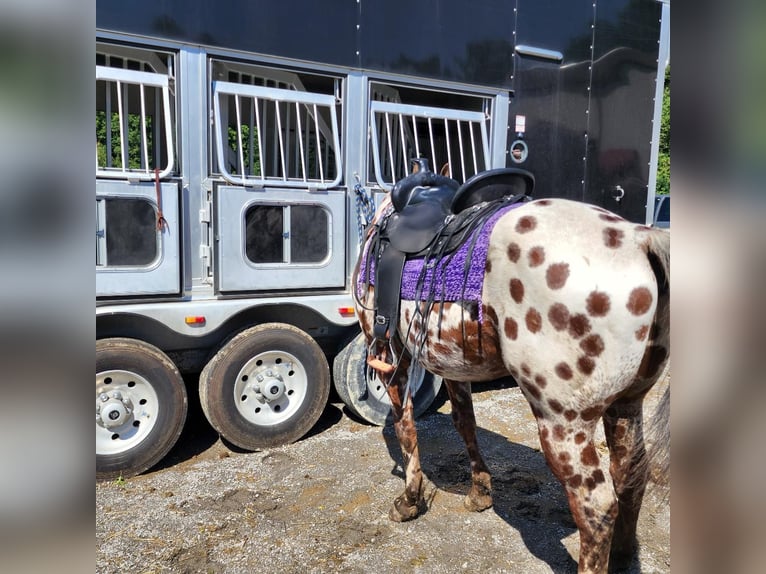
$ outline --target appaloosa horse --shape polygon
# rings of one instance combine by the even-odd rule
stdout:
[[[404,492],[396,498],[388,516],[395,521],[413,520],[425,507],[416,430],[406,378],[413,355],[429,371],[443,377],[452,406],[452,419],[468,450],[473,483],[464,503],[469,510],[482,511],[492,505],[490,472],[479,451],[470,384],[512,375],[532,408],[546,461],[564,488],[580,537],[579,572],[605,572],[610,565],[623,566],[631,561],[637,549],[636,525],[648,476],[642,426],[642,400],[662,374],[669,357],[669,232],[630,222],[600,207],[562,199],[539,199],[500,213],[487,237],[486,256],[470,255],[482,265],[483,279],[475,296],[424,303],[401,298],[399,315],[383,341],[372,336],[376,320],[374,286],[362,278],[374,258],[363,249],[354,276],[358,317],[370,344],[370,361],[389,390],[396,434],[402,449],[406,476]],[[602,471],[593,433],[602,418],[610,456],[608,473]],[[368,246],[392,207],[381,206],[368,233]]]

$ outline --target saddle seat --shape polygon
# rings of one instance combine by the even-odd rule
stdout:
[[[378,222],[370,240],[367,256],[367,267],[364,271],[365,284],[370,284],[370,261],[375,260],[375,323],[373,331],[376,340],[388,342],[392,334],[389,325],[398,323],[399,305],[403,270],[406,259],[423,258],[429,264],[439,261],[457,249],[493,214],[503,207],[529,199],[534,187],[534,176],[527,171],[515,168],[503,168],[484,171],[470,178],[462,185],[450,178],[436,174],[430,170],[427,159],[413,160],[417,171],[397,182],[391,192],[392,210]]]

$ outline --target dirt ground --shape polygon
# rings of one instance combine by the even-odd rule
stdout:
[[[340,403],[332,402],[309,435],[293,445],[252,453],[240,452],[224,444],[208,426],[197,405],[192,403],[186,429],[175,448],[153,471],[132,479],[96,484],[96,573],[319,573],[332,572],[355,573],[522,573],[575,572],[579,543],[563,491],[549,470],[540,451],[533,417],[518,388],[508,384],[476,385],[474,392],[480,443],[493,476],[494,507],[482,513],[469,513],[461,503],[470,483],[467,456],[449,417],[450,407],[442,390],[431,410],[418,421],[422,466],[427,478],[428,511],[416,520],[399,524],[388,520],[389,505],[402,489],[401,457],[392,429],[370,426],[350,417]],[[666,490],[650,488],[639,520],[640,557],[630,568],[631,573],[666,573],[670,571],[669,510]],[[664,385],[658,385],[648,399],[646,413],[652,413]],[[603,436],[599,439],[601,454],[607,454]]]

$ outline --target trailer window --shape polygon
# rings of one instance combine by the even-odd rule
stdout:
[[[248,260],[256,264],[273,264],[320,263],[328,259],[330,252],[331,229],[329,212],[324,207],[315,205],[294,205],[280,206],[261,204],[250,206],[245,215],[245,250]]]
[[[97,199],[97,266],[106,267],[125,267],[148,266],[155,262],[158,256],[157,212],[149,201],[139,199],[115,198]]]
[[[122,46],[98,43],[97,48],[96,85],[96,133],[97,177],[123,179],[152,180],[155,176],[155,169],[159,170],[161,179],[174,171],[175,157],[173,142],[174,88],[174,58],[173,54]]]
[[[370,171],[367,181],[376,183],[385,189],[390,189],[395,182],[409,173],[411,158],[424,157],[428,159],[434,171],[439,171],[445,164],[449,165],[451,176],[461,182],[479,172],[489,168],[489,123],[492,99],[487,97],[417,89],[403,86],[374,83],[370,84]]]
[[[339,125],[341,82],[339,78],[269,68],[243,63],[212,60],[212,97],[214,124],[212,136],[215,152],[213,171],[232,184],[250,186],[273,186],[318,189],[326,189],[338,185],[342,176]]]

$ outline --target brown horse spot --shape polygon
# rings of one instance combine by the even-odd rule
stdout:
[[[644,314],[650,309],[653,299],[652,294],[648,288],[644,287],[638,287],[631,291],[626,307],[632,314],[638,316]]]
[[[564,286],[569,276],[570,272],[568,263],[557,263],[549,266],[546,272],[546,278],[547,284],[550,289],[559,289]]]
[[[507,251],[507,255],[510,261],[516,263],[521,255],[521,250],[518,244],[512,243],[508,245]]]
[[[595,489],[596,485],[596,481],[591,477],[587,477],[584,482],[587,489],[591,491]]]
[[[540,246],[536,246],[531,249],[528,254],[528,259],[530,267],[536,267],[540,265],[544,262],[545,258],[545,253],[544,248]]]
[[[587,337],[579,344],[581,348],[588,356],[595,357],[599,356],[604,350],[604,343],[602,338],[599,335],[595,334]]]
[[[528,330],[532,333],[536,333],[541,330],[542,322],[542,318],[539,312],[535,308],[530,308],[527,313],[525,319]]]
[[[580,474],[576,474],[578,475],[573,476],[567,480],[567,483],[569,487],[574,488],[579,488],[582,483],[582,477]]]
[[[515,278],[510,281],[509,288],[512,299],[517,303],[521,303],[523,299],[524,295],[524,285],[519,279]]]
[[[536,227],[537,223],[536,218],[532,216],[525,216],[520,218],[515,228],[518,233],[526,233],[532,231]]]
[[[548,199],[542,199],[535,202],[535,205],[542,206],[547,206],[551,205],[551,201]]]
[[[602,470],[598,469],[592,473],[592,478],[595,480],[596,484],[604,483],[605,481],[605,477]]]
[[[576,434],[574,438],[576,444],[582,444],[586,439],[586,435],[585,433],[581,431]]]
[[[548,438],[549,434],[549,430],[547,427],[543,427],[540,432],[541,438],[542,440],[546,440]]]
[[[433,346],[434,352],[442,356],[450,356],[452,349],[448,346],[444,344],[440,343],[435,343]]]
[[[492,306],[488,305],[484,307],[484,316],[489,319],[492,324],[496,326],[498,325],[498,317],[496,312]]]
[[[619,424],[617,425],[616,425],[613,432],[614,436],[615,439],[619,440],[625,437],[625,436],[627,432],[627,428],[625,424]]]
[[[539,390],[535,387],[530,384],[528,380],[525,380],[525,389],[528,393],[530,395],[535,399],[539,401],[541,398],[541,394]]]
[[[613,456],[614,456],[620,460],[624,459],[628,455],[628,451],[627,447],[620,445],[612,447],[612,452]]]
[[[410,310],[408,307],[406,310],[405,308],[404,318],[405,316],[405,320],[408,324],[410,322],[411,314],[410,315]]]
[[[599,218],[605,221],[610,222],[617,222],[624,221],[624,219],[612,213],[607,211],[599,216]]]
[[[550,307],[548,314],[548,318],[553,327],[559,332],[567,327],[569,320],[569,312],[566,306],[560,303],[556,303]]]
[[[590,375],[593,371],[595,367],[595,362],[590,357],[586,356],[581,356],[578,360],[577,364],[578,368],[582,373],[586,375]]]
[[[573,421],[576,417],[577,419],[577,412],[573,410],[569,409],[564,412],[564,417],[569,421]]]
[[[555,370],[556,374],[562,379],[567,380],[571,380],[573,373],[571,368],[566,362],[562,362],[556,365]]]
[[[529,376],[531,373],[531,371],[529,367],[526,363],[522,363],[521,366],[521,370],[524,375]]]
[[[648,325],[644,325],[635,331],[635,336],[638,341],[641,341],[645,339],[647,335],[649,330],[649,326]]]
[[[574,473],[574,469],[572,465],[570,464],[563,464],[560,468],[561,472],[564,477],[568,477],[572,475]]]
[[[575,339],[579,338],[588,333],[591,329],[591,325],[588,317],[583,314],[576,314],[571,317],[569,321],[569,334]]]
[[[597,418],[602,414],[603,410],[602,406],[594,406],[583,410],[581,414],[581,418],[585,421],[593,420]]]
[[[509,317],[505,319],[504,326],[505,335],[512,340],[516,340],[518,333],[518,325],[516,321],[512,318]]]
[[[588,313],[592,316],[604,316],[610,311],[610,298],[606,293],[597,291],[591,292],[586,301],[586,306]]]
[[[599,458],[596,450],[593,444],[587,444],[583,449],[581,453],[580,459],[583,464],[587,466],[598,466],[599,462]]]
[[[614,249],[619,248],[622,244],[622,240],[624,236],[624,232],[615,228],[610,227],[603,230],[603,240],[606,246]],[[604,218],[603,214],[600,218]]]
[[[536,375],[534,379],[535,384],[541,389],[545,388],[547,384],[547,381],[545,377],[541,375]]]
[[[563,426],[563,425],[558,424],[553,427],[553,439],[557,441],[563,441],[565,437],[565,430]]]
[[[488,257],[486,261],[485,268],[485,274],[490,274],[492,270],[492,263],[490,258]]]
[[[557,401],[553,399],[552,399],[548,401],[548,404],[553,411],[558,414],[562,413],[564,409],[562,405]]]
[[[570,461],[571,459],[571,454],[567,452],[563,452],[559,453],[558,458],[561,462],[566,463]]]

